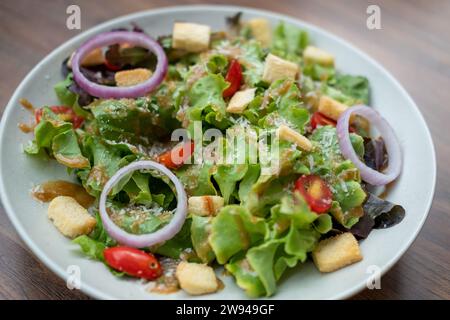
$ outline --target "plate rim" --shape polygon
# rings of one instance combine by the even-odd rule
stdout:
[[[14,111],[14,103],[17,99],[19,94],[34,74],[38,72],[41,66],[65,49],[81,39],[97,32],[108,25],[120,23],[125,20],[132,20],[150,14],[162,14],[180,11],[215,10],[231,10],[242,11],[253,14],[265,14],[284,21],[291,22],[299,21],[310,29],[330,38],[360,55],[375,66],[385,76],[391,81],[396,88],[407,100],[413,106],[412,111],[414,111],[424,125],[427,139],[432,151],[431,156],[433,160],[431,164],[432,182],[431,196],[428,200],[426,206],[426,213],[416,226],[414,232],[410,234],[407,240],[397,253],[380,269],[383,276],[405,253],[411,246],[420,232],[429,214],[435,196],[437,169],[435,146],[428,125],[419,108],[406,90],[392,74],[376,60],[352,43],[322,28],[298,18],[288,15],[252,7],[229,5],[179,5],[159,7],[151,9],[138,11],[107,20],[88,29],[68,39],[54,49],[36,64],[27,74],[20,83],[9,100],[4,110],[0,124],[0,154],[3,154],[3,142],[5,135],[6,121]],[[38,259],[61,279],[66,280],[66,273],[35,244],[17,218],[10,201],[5,194],[6,187],[0,171],[0,199],[11,222],[21,239]],[[88,284],[83,283],[80,290],[89,296],[98,299],[117,299],[112,295],[92,287]],[[358,293],[365,288],[365,282],[353,286],[326,299],[345,299]],[[276,295],[271,298],[276,300]]]

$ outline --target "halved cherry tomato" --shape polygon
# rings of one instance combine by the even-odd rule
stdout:
[[[194,142],[190,141],[183,144],[178,145],[171,150],[159,155],[158,160],[161,164],[165,165],[168,169],[176,169],[182,166],[187,159],[193,154],[194,150]]]
[[[124,272],[128,275],[149,280],[153,280],[162,275],[162,268],[158,260],[153,256],[155,255],[134,248],[122,246],[107,248],[103,252],[106,263],[112,268],[120,272]]]
[[[311,117],[310,123],[312,130],[315,130],[319,125],[323,126],[330,125],[336,127],[337,123],[336,121],[327,117],[321,113],[317,111],[316,113],[315,111]],[[351,125],[349,128],[350,133],[351,132],[355,132],[355,130]]]
[[[56,114],[63,120],[65,121],[72,122],[75,129],[80,127],[82,124],[84,120],[84,118],[80,116],[76,115],[76,114],[72,108],[65,106],[50,106],[51,111]],[[43,111],[43,107],[35,110],[35,116],[36,124],[38,124],[41,120],[42,115]]]
[[[317,213],[322,213],[326,212],[330,209],[332,202],[332,193],[326,182],[317,175],[303,175],[296,181],[295,186],[295,191],[298,191],[304,198],[309,206],[311,210]]]
[[[311,117],[310,123],[313,130],[317,128],[318,125],[322,125],[323,126],[327,125],[336,126],[336,121],[325,116],[319,112],[314,112],[312,116]]]
[[[228,70],[226,75],[225,80],[230,83],[229,87],[223,91],[223,97],[225,98],[233,96],[236,91],[240,88],[242,80],[242,69],[240,64],[237,59],[233,59],[230,64],[230,66]]]

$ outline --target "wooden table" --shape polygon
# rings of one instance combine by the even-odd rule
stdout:
[[[396,265],[382,278],[382,290],[366,290],[353,298],[360,299],[450,299],[449,275],[450,203],[450,133],[448,125],[450,114],[450,1],[444,0],[362,1],[353,0],[331,1],[239,1],[227,0],[226,4],[236,4],[270,10],[294,16],[324,28],[353,43],[379,61],[402,83],[421,109],[432,132],[437,152],[438,178],[434,202],[428,218],[416,241]],[[198,1],[129,0],[125,1],[63,1],[1,0],[0,5],[0,103],[2,111],[16,87],[33,66],[56,47],[79,32],[66,29],[66,7],[75,2],[81,7],[82,30],[87,29],[109,19],[136,11],[177,4],[192,4]],[[87,299],[81,292],[67,290],[65,283],[38,261],[20,239],[6,216],[4,209],[0,207],[0,299]],[[381,9],[381,30],[367,30],[366,25],[366,9],[369,4],[378,4]]]

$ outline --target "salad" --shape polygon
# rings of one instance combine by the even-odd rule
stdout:
[[[19,124],[23,131],[35,134],[24,150],[31,157],[55,159],[79,182],[47,181],[33,188],[32,195],[39,200],[49,202],[48,217],[62,234],[72,240],[86,257],[102,263],[117,277],[133,277],[148,280],[148,291],[168,294],[181,289],[191,295],[210,294],[224,288],[220,277],[231,276],[250,297],[272,296],[287,270],[312,258],[319,272],[331,272],[364,259],[357,241],[367,238],[372,229],[388,228],[400,222],[406,213],[402,207],[383,199],[387,186],[399,176],[401,169],[401,150],[392,128],[380,114],[370,107],[369,80],[363,76],[342,73],[336,67],[334,54],[316,46],[305,31],[283,22],[272,27],[267,19],[257,18],[243,21],[240,13],[227,19],[227,31],[212,31],[210,26],[186,22],[175,22],[172,34],[153,39],[137,25],[101,33],[87,40],[62,62],[63,80],[53,87],[61,105],[35,107],[23,98],[22,105],[33,112],[33,124]],[[217,277],[216,268],[224,268],[225,274]],[[380,136],[372,135],[375,128]]]

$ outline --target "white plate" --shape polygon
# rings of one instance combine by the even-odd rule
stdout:
[[[244,12],[244,19],[258,16],[268,18],[274,25],[281,20],[294,24],[308,31],[311,39],[316,45],[333,53],[336,57],[337,67],[346,73],[366,75],[371,82],[371,103],[393,126],[402,148],[404,161],[403,172],[388,196],[389,200],[403,205],[406,210],[406,217],[400,224],[389,229],[373,231],[368,239],[361,243],[363,261],[333,273],[320,274],[311,263],[295,268],[282,279],[274,299],[341,299],[351,296],[364,288],[372,266],[378,267],[381,272],[386,272],[403,254],[415,238],[424,223],[432,201],[435,186],[436,168],[434,147],[428,128],[416,105],[400,84],[379,64],[362,52],[343,40],[310,24],[285,16],[248,8],[224,6],[187,6],[166,8],[137,13],[106,22],[75,37],[52,52],[31,71],[16,90],[5,111],[0,127],[0,191],[4,207],[17,231],[28,246],[50,269],[64,279],[68,276],[67,270],[71,265],[79,266],[81,273],[81,290],[92,297],[106,299],[167,299],[192,298],[181,291],[171,295],[149,294],[139,281],[119,279],[115,277],[100,263],[88,260],[81,256],[77,247],[59,233],[46,217],[46,206],[37,203],[29,195],[31,186],[52,179],[68,179],[65,169],[54,161],[39,161],[22,153],[22,147],[32,136],[20,133],[16,123],[30,121],[30,113],[19,107],[18,99],[25,97],[36,105],[57,104],[52,86],[61,79],[60,68],[61,61],[85,40],[97,33],[136,22],[154,37],[171,33],[173,22],[179,20],[209,24],[216,30],[225,29],[225,18],[239,11]],[[219,293],[200,297],[210,299],[246,299],[244,292],[235,285],[231,277],[222,277],[225,283],[225,289]]]

